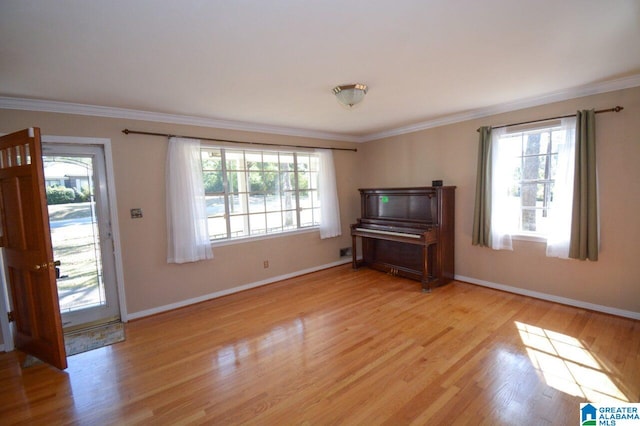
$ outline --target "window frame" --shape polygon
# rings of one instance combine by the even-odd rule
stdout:
[[[220,173],[222,180],[222,190],[207,192],[205,184],[205,199],[212,197],[222,197],[225,212],[221,215],[207,215],[210,225],[212,219],[223,219],[226,230],[226,236],[217,239],[209,229],[209,237],[212,245],[225,245],[318,231],[320,226],[319,167],[319,154],[310,150],[298,149],[271,149],[249,148],[202,144],[200,151],[203,179],[207,173]],[[266,174],[275,174],[275,188],[258,190],[252,188],[251,174],[260,174],[262,183]],[[210,152],[219,152],[220,169],[210,169],[205,167],[205,156]],[[251,211],[250,202],[252,196],[264,196],[264,203],[261,209]],[[251,218],[259,218],[265,225],[262,232],[253,233],[251,226]],[[276,154],[278,170],[267,170],[264,165],[272,162],[265,161],[265,157]],[[229,169],[229,154],[240,154],[242,158],[236,169]],[[242,218],[243,224],[240,236],[234,236],[233,218]],[[277,195],[279,208],[270,210],[267,203],[267,195]],[[282,157],[292,156],[293,170],[283,171],[282,166]],[[293,189],[285,189],[281,188],[282,176],[286,173],[291,173],[289,180],[293,185]],[[241,212],[232,214],[231,202],[235,197],[242,200]],[[280,225],[269,230],[269,217],[273,218],[274,214],[280,214]],[[285,208],[283,199],[288,191],[293,197],[293,208]],[[288,213],[295,212],[294,225],[287,228],[284,217]],[[308,187],[302,189],[300,176],[304,173],[308,174]],[[300,165],[304,156],[308,158],[309,170],[302,170]],[[310,213],[311,221],[304,222],[303,217],[306,213]],[[257,155],[261,158],[258,162],[246,158]],[[235,188],[230,173],[237,174]],[[300,197],[303,192],[310,193],[308,197]],[[258,164],[258,169],[251,168]],[[307,199],[310,204],[306,206]]]
[[[517,157],[520,161],[519,167],[520,177],[519,181],[512,180],[512,184],[517,182],[520,202],[518,209],[519,216],[518,227],[511,235],[512,239],[524,241],[541,242],[546,242],[550,235],[544,231],[529,231],[523,228],[522,214],[526,210],[548,212],[551,204],[552,196],[556,178],[558,151],[557,146],[553,150],[554,142],[554,132],[561,131],[559,121],[543,123],[537,123],[532,125],[508,127],[502,138],[508,138],[519,137],[520,141],[515,143],[520,143],[519,156]],[[542,200],[543,205],[541,207],[533,206],[522,206],[522,196],[523,184],[545,185],[549,190],[549,197]],[[522,176],[525,168],[525,158],[530,158],[532,157],[544,158],[545,162],[545,176],[542,178],[538,177],[534,179],[526,179]],[[547,152],[543,153],[541,152],[534,154],[526,154],[525,147],[527,140],[527,136],[531,134],[538,134],[542,135],[548,132]],[[552,161],[552,156],[554,161],[553,172],[550,171],[551,167],[549,162]],[[536,205],[538,203],[536,195]]]

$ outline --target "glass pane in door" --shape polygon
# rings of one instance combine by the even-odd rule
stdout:
[[[57,264],[56,269],[60,308],[62,313],[98,307],[106,303],[104,282],[102,272],[100,239],[94,191],[94,156],[44,156],[44,169],[54,260]]]

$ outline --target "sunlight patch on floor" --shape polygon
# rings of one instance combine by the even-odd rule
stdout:
[[[573,337],[516,321],[515,323],[527,351],[529,357],[535,368],[541,372],[549,386],[568,394],[583,398],[593,403],[610,403],[629,402],[628,398],[614,383],[604,369],[591,353],[579,341]]]

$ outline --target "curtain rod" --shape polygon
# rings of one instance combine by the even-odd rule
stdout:
[[[198,137],[184,136],[151,132],[139,131],[125,129],[121,132],[127,135],[132,134],[136,134],[154,136],[160,136],[170,138],[175,137],[204,140],[209,141],[233,143],[255,145],[262,145],[282,147],[307,148],[308,149],[325,149],[357,152],[357,149],[328,147],[308,146],[284,144],[280,144],[256,142],[241,141],[221,139],[214,138]]]
[[[548,118],[533,120],[522,122],[507,124],[496,126],[489,126],[493,129],[503,128],[505,127],[521,125],[547,121],[560,119],[574,117],[577,115],[575,113],[566,115]],[[599,110],[594,111],[597,115],[599,113],[612,112],[619,112],[625,108],[619,106],[615,106],[617,107],[607,109]],[[476,129],[479,133],[480,128]]]

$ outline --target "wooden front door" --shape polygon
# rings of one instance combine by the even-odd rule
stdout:
[[[4,249],[5,262],[12,303],[13,318],[15,322],[15,344],[17,348],[42,360],[60,369],[67,367],[57,290],[45,191],[40,134],[39,128],[33,128],[0,137],[0,244]]]

